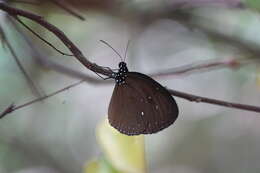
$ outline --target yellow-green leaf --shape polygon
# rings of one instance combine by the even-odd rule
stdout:
[[[84,173],[99,173],[99,162],[97,160],[93,160],[95,161],[92,161],[88,163],[87,164],[84,169]]]
[[[117,169],[125,173],[145,173],[146,171],[146,166],[144,146],[144,137],[143,135],[135,136],[128,136],[120,133],[112,127],[109,124],[107,120],[106,120],[100,124],[97,129],[97,137],[98,141],[102,148],[106,157],[111,164]]]
[[[106,160],[107,159],[102,158],[98,160],[94,160],[88,163],[87,164],[85,168],[84,169],[84,173],[123,173],[118,171]]]

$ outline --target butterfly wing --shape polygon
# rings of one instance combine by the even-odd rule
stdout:
[[[177,105],[175,101],[169,92],[162,86],[157,82],[151,78],[143,74],[135,72],[128,72],[127,77],[124,84],[120,85],[116,84],[113,93],[110,103],[109,107],[108,114],[109,123],[115,128],[122,133],[127,135],[131,135],[148,134],[155,133],[169,126],[177,119],[178,115],[178,109]]]

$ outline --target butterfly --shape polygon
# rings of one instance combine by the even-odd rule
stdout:
[[[110,125],[122,133],[128,135],[152,134],[160,131],[168,127],[175,122],[178,116],[179,112],[176,102],[167,89],[150,77],[144,74],[136,72],[132,72],[128,71],[127,64],[122,60],[119,64],[119,70],[116,72],[114,72],[115,85],[109,106],[108,111],[108,118]],[[111,47],[115,51],[110,45],[107,46]],[[116,52],[120,57],[120,55]]]

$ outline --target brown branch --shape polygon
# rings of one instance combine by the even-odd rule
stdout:
[[[185,99],[192,102],[202,103],[206,103],[216,105],[222,106],[230,108],[238,109],[243,110],[260,113],[260,107],[243,104],[228,102],[220,100],[208,98],[206,97],[197,96],[192,94],[185,93],[178,91],[170,89],[168,89],[171,94],[171,95]],[[78,85],[84,82],[85,81],[80,81],[73,84],[59,90],[43,97],[33,100],[18,106],[16,106],[13,104],[12,104],[5,109],[1,114],[0,112],[0,118],[2,118],[16,110],[23,108],[30,105],[48,98],[58,94],[62,92]]]
[[[251,59],[246,58],[240,59],[236,58],[232,58],[222,59],[216,58],[218,59],[211,60],[207,60],[196,62],[167,70],[165,70],[161,72],[157,72],[152,74],[147,74],[150,76],[155,77],[178,75],[194,74],[194,72],[202,72],[206,71],[219,69],[224,68],[230,68],[235,69],[239,68],[243,65],[245,65],[250,64],[254,62],[258,62],[260,60],[257,58],[249,58]],[[28,44],[31,50],[32,54],[33,57],[37,58],[37,60],[40,64],[46,66],[44,67],[50,68],[56,71],[69,76],[86,81],[86,82],[96,84],[110,84],[114,82],[112,81],[105,80],[107,81],[102,80],[92,77],[87,74],[72,69],[62,65],[53,61],[47,57],[44,56],[36,46],[30,39],[19,27],[14,21],[11,17],[7,16],[9,20],[12,25]]]
[[[202,103],[206,103],[216,105],[232,108],[244,110],[254,112],[260,113],[260,107],[243,104],[228,102],[220,100],[208,98],[206,97],[197,96],[192,94],[189,94],[174,90],[170,89],[168,89],[172,95],[178,97],[188,100],[192,102]]]
[[[15,106],[16,105],[12,104],[6,108],[1,114],[0,112],[0,119],[4,117],[8,114],[13,112],[15,107]]]
[[[10,15],[15,17],[17,16],[21,16],[31,20],[39,24],[48,30],[60,39],[69,50],[70,50],[77,60],[81,62],[85,67],[94,72],[102,74],[106,76],[112,77],[113,72],[110,70],[97,65],[89,61],[71,40],[60,30],[56,27],[45,20],[42,17],[26,11],[11,7],[4,3],[1,3],[0,1],[0,9],[6,12]]]
[[[106,80],[105,81],[89,75],[80,71],[76,70],[70,68],[60,64],[53,61],[49,58],[44,55],[43,54],[36,44],[32,42],[32,41],[27,35],[27,33],[23,32],[23,30],[15,23],[14,19],[9,16],[7,16],[8,18],[7,22],[8,21],[16,31],[20,34],[23,39],[29,46],[31,56],[35,58],[37,62],[38,63],[43,66],[51,69],[62,74],[64,74],[71,77],[83,80],[91,84],[105,84],[112,83],[112,81]]]
[[[22,16],[32,20],[36,22],[47,29],[58,37],[70,50],[79,61],[86,67],[90,70],[94,72],[102,74],[107,76],[112,77],[113,72],[111,70],[107,69],[106,69],[95,64],[86,59],[82,53],[76,46],[73,42],[69,40],[65,34],[53,25],[44,20],[41,16],[36,15],[29,12],[10,7],[3,3],[0,3],[0,9],[4,10],[5,11],[10,15],[15,17],[18,16]],[[196,96],[191,94],[183,93],[178,91],[172,90],[168,90],[170,91],[172,95],[186,99],[190,101],[201,102],[218,105],[233,108],[256,112],[260,113],[260,107],[253,106],[228,102],[223,101],[204,97]],[[4,116],[5,115],[16,110],[36,102],[54,95],[64,90],[69,87],[67,87],[63,89],[49,95],[24,104],[16,107],[15,108],[11,105],[2,113],[0,115]],[[71,87],[70,85],[69,88]]]

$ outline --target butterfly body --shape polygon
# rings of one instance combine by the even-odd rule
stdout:
[[[129,72],[125,62],[119,62],[119,71],[115,75],[115,81],[116,83],[109,106],[108,115],[109,123],[115,128],[122,133],[127,135],[131,135],[150,134],[155,133],[170,126],[176,120],[178,116],[178,109],[177,105],[175,101],[169,92],[162,86],[157,82],[148,76],[141,73],[135,72]]]

